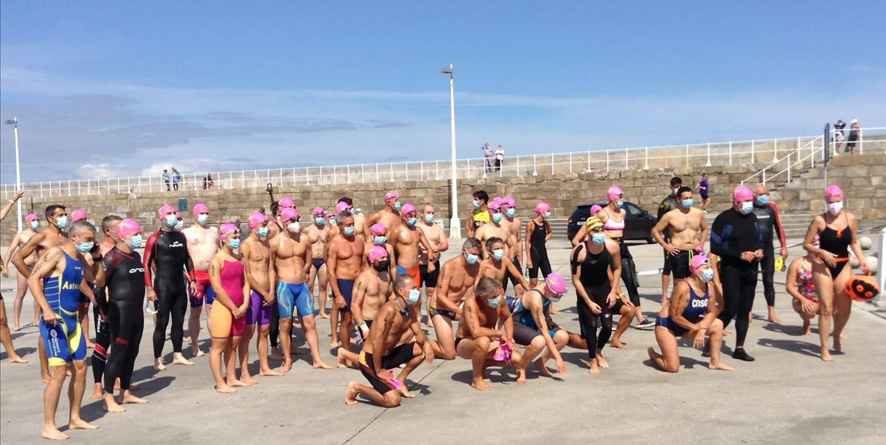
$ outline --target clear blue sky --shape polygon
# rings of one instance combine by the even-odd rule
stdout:
[[[455,65],[459,157],[480,157],[482,143],[503,144],[510,155],[564,151],[818,134],[826,121],[857,118],[866,126],[886,126],[886,2],[677,2],[531,2],[527,1],[233,2],[228,1],[4,2],[0,8],[0,116],[19,119],[24,181],[147,174],[174,164],[185,172],[449,158],[448,79],[438,70],[451,63]],[[12,126],[4,125],[0,133],[1,183],[14,182]]]

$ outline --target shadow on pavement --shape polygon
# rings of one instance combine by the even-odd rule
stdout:
[[[812,357],[819,358],[820,356],[820,345],[793,340],[779,340],[766,338],[762,338],[757,341],[760,346],[771,347],[793,352]]]
[[[27,358],[27,356],[34,353],[37,349],[33,347],[16,347],[16,352],[23,358]],[[8,354],[4,351],[0,355],[0,361],[8,360]]]

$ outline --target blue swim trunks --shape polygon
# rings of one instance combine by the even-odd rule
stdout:
[[[312,297],[307,287],[304,283],[294,284],[278,282],[276,289],[276,294],[279,317],[282,319],[291,318],[295,315],[295,309],[299,315],[305,317],[314,315]]]

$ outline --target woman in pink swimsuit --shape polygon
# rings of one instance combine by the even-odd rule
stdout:
[[[210,356],[210,367],[216,383],[216,391],[223,393],[236,393],[235,387],[249,386],[250,383],[236,379],[236,361],[237,355],[233,353],[238,347],[246,325],[246,313],[250,302],[244,296],[248,294],[249,290],[240,256],[234,252],[239,249],[240,239],[240,231],[234,224],[224,223],[219,230],[219,238],[222,244],[219,251],[211,261],[209,273],[212,287],[216,294],[210,314],[212,341]],[[222,376],[222,354],[226,365],[226,380]]]

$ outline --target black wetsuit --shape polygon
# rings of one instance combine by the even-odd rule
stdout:
[[[137,356],[144,326],[143,304],[145,296],[145,269],[140,256],[137,252],[126,253],[115,247],[106,254],[103,261],[106,272],[106,287],[108,295],[107,318],[111,341],[104,378],[104,388],[107,393],[113,393],[115,381],[119,376],[121,389],[129,390],[135,361]]]
[[[529,270],[529,278],[537,278],[539,269],[541,269],[542,275],[545,279],[552,273],[552,270],[546,249],[546,240],[548,223],[545,221],[540,224],[534,221],[535,228],[530,235],[530,257],[532,262],[532,266]]]
[[[174,352],[178,353],[182,352],[183,324],[188,305],[188,293],[185,283],[185,271],[193,279],[193,264],[188,251],[186,237],[182,233],[173,231],[158,231],[149,238],[146,244],[144,262],[144,286],[153,287],[158,299],[157,323],[153,335],[154,358],[161,358],[167,328],[172,315],[171,337]],[[155,267],[155,277],[152,284],[152,263]]]
[[[670,211],[678,208],[679,205],[674,195],[670,194],[661,201],[657,214],[657,222],[661,220],[664,215]],[[662,273],[664,275],[671,275],[672,262],[668,251],[663,249],[664,257],[664,263]],[[670,242],[670,232],[668,227],[661,232],[663,238],[666,242]]]
[[[107,304],[105,287],[95,287],[94,292],[96,303],[93,307],[93,312],[95,332],[95,344],[92,356],[92,362],[93,374],[95,383],[102,383],[107,359],[107,351],[110,344],[110,335],[109,328],[106,321],[104,323],[101,319],[107,312]]]
[[[775,260],[774,244],[773,243],[775,233],[781,238],[783,233],[777,210],[772,206],[768,204],[764,205],[759,205],[755,199],[753,213],[756,215],[759,229],[762,235],[763,241],[763,251],[764,255],[761,265],[762,278],[764,289],[764,294],[768,306],[774,306],[775,296],[774,282]]]
[[[586,341],[590,360],[594,360],[596,356],[596,349],[602,349],[609,340],[612,329],[612,316],[606,300],[612,288],[608,273],[612,263],[612,258],[608,250],[604,247],[600,253],[592,254],[585,244],[579,245],[571,259],[571,266],[573,275],[581,268],[579,279],[591,301],[599,305],[603,311],[599,314],[594,314],[581,296],[577,296],[577,309],[581,330],[581,335]],[[578,263],[578,258],[582,250],[587,251],[584,261]],[[600,327],[600,336],[597,335],[597,327]]]
[[[762,235],[759,229],[756,216],[752,213],[744,215],[734,209],[729,209],[717,216],[711,229],[711,252],[722,258],[720,275],[723,288],[725,307],[719,317],[726,327],[736,315],[736,347],[743,347],[749,325],[749,315],[753,305],[757,281],[758,261],[747,262],[741,259],[741,253],[749,251],[755,251],[763,247]]]

